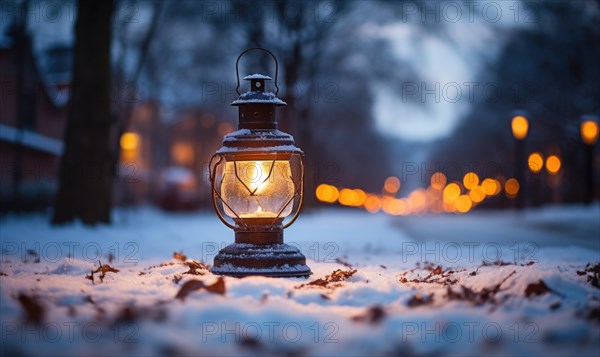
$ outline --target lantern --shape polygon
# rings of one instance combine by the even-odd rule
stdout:
[[[275,63],[275,93],[266,91],[265,82],[272,77],[259,74],[248,75],[242,79],[250,81],[250,89],[231,104],[238,107],[239,115],[238,130],[225,135],[222,146],[213,156],[210,162],[210,176],[213,205],[221,221],[235,232],[235,242],[221,250],[215,258],[211,271],[215,274],[241,277],[252,275],[283,277],[307,276],[311,274],[304,255],[296,248],[283,242],[283,230],[292,224],[298,216],[302,203],[304,182],[304,152],[295,146],[293,136],[277,129],[276,108],[287,104],[276,96],[279,90],[277,85],[278,65],[276,58],[270,51],[260,48],[250,48],[241,53],[236,62],[237,90],[240,95],[239,62],[242,56],[251,50],[260,50],[270,55]]]

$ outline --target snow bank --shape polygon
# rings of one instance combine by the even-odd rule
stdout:
[[[0,307],[2,322],[2,351],[4,355],[75,356],[101,353],[105,355],[162,355],[167,354],[228,355],[302,354],[311,355],[413,354],[418,355],[597,355],[600,348],[600,290],[594,283],[593,265],[600,260],[598,206],[541,209],[517,215],[512,212],[478,212],[463,216],[390,217],[348,210],[325,210],[303,215],[285,234],[285,242],[301,247],[314,274],[310,279],[225,278],[225,295],[200,288],[189,293],[184,300],[174,298],[187,281],[199,280],[207,287],[218,279],[194,261],[210,264],[218,249],[233,241],[233,233],[221,225],[213,213],[169,214],[150,209],[117,212],[114,225],[89,228],[79,225],[56,228],[48,227],[46,216],[4,217],[1,222]],[[102,263],[119,271],[94,274],[94,281],[87,279]],[[338,282],[327,280],[337,268],[346,273]]]

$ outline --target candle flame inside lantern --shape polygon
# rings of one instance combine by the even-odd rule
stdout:
[[[295,186],[292,178],[290,162],[285,160],[264,160],[260,161],[227,161],[222,176],[221,195],[225,203],[224,210],[227,215],[233,218],[284,218],[292,213],[292,204],[291,200],[295,192]]]

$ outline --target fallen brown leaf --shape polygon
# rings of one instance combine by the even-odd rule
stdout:
[[[187,281],[181,288],[178,292],[175,298],[184,301],[187,296],[191,293],[200,289],[204,289],[212,293],[223,295],[225,294],[225,283],[223,277],[219,277],[216,282],[212,284],[207,286],[204,282],[195,279]]]
[[[362,314],[353,316],[350,320],[357,322],[367,322],[371,324],[376,324],[380,322],[385,318],[386,314],[385,310],[379,305],[375,305],[370,307]]]
[[[177,260],[185,261],[187,260],[187,256],[181,252],[173,252],[173,258]]]
[[[544,282],[543,280],[538,280],[538,282],[528,284],[526,288],[525,289],[525,295],[526,297],[530,297],[533,295],[540,296],[538,295],[543,295],[552,291]]]
[[[499,282],[499,283],[489,287],[483,288],[481,291],[477,292],[461,284],[461,291],[459,292],[454,291],[452,288],[448,287],[447,290],[447,298],[450,300],[457,300],[468,301],[476,305],[481,305],[487,302],[496,303],[495,296],[500,290],[501,285],[512,276],[517,273],[514,271]]]
[[[45,308],[35,297],[31,297],[23,293],[19,293],[18,300],[25,312],[25,321],[33,323],[37,325],[41,325],[44,319],[45,315]]]
[[[197,275],[203,275],[207,273],[208,271],[208,267],[202,263],[194,260],[193,260],[189,262],[185,262],[184,265],[188,266],[189,270],[188,271],[183,273],[184,274]]]
[[[358,271],[355,269],[345,271],[337,269],[330,274],[322,278],[317,279],[306,284],[302,284],[294,288],[298,289],[302,288],[306,286],[312,286],[327,287],[331,283],[335,283],[345,281],[349,279],[353,275]]]
[[[143,306],[141,307],[133,305],[128,305],[121,309],[113,321],[113,325],[126,324],[133,324],[138,322],[143,319],[151,319],[156,322],[162,322],[166,320],[167,316],[167,310],[159,304],[155,306]]]
[[[226,291],[225,282],[223,277],[219,277],[216,282],[208,286],[206,286],[206,290],[212,293],[218,294],[220,295],[224,295]]]
[[[413,296],[407,302],[407,306],[412,308],[425,305],[429,305],[433,303],[433,298],[434,294],[432,292],[432,294],[428,296],[424,296],[420,294],[416,294]]]
[[[457,283],[459,279],[452,279],[451,276],[455,273],[464,271],[465,269],[457,270],[459,271],[449,270],[444,272],[442,267],[438,265],[434,267],[431,263],[426,262],[426,263],[422,269],[429,271],[430,273],[426,276],[422,278],[418,277],[410,280],[405,277],[409,272],[412,273],[417,269],[420,269],[418,263],[416,268],[411,270],[407,272],[402,273],[399,279],[400,283],[406,283],[410,282],[415,283],[434,283],[442,285],[453,285]]]
[[[587,275],[587,282],[591,284],[593,286],[600,289],[600,262],[599,262],[594,265],[593,267],[591,263],[586,264],[586,269],[583,271],[577,271],[578,276],[579,275],[585,275],[589,273],[589,275]]]
[[[99,278],[102,283],[104,281],[103,280],[108,272],[117,273],[119,272],[119,269],[114,268],[107,264],[103,265],[99,260],[99,266],[96,270],[92,270],[90,275],[86,275],[85,278],[91,280],[93,284],[94,282],[94,274],[99,273],[100,273]]]

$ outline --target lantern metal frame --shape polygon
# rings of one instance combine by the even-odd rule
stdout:
[[[247,49],[240,54],[236,62],[237,92],[241,97],[231,104],[239,107],[239,116],[238,131],[225,135],[222,147],[212,156],[209,165],[209,177],[211,185],[212,204],[220,220],[229,228],[235,231],[235,242],[220,250],[215,258],[211,271],[215,274],[239,277],[254,275],[277,277],[308,277],[312,272],[306,264],[306,258],[298,248],[283,242],[283,230],[295,222],[302,208],[304,191],[304,154],[300,148],[296,147],[292,136],[277,129],[276,114],[275,108],[287,104],[275,96],[280,91],[277,85],[278,65],[276,57],[268,50],[256,47]],[[293,193],[279,209],[275,217],[242,217],[223,196],[220,190],[225,178],[225,170],[219,181],[219,168],[229,162],[233,162],[235,179],[253,196],[256,191],[249,188],[239,176],[237,166],[239,162],[256,162],[259,161],[272,161],[267,177],[261,180],[263,184],[270,179],[277,161],[284,161],[298,163],[299,173],[290,172],[290,178],[294,185]],[[265,81],[271,79],[267,76],[255,74],[243,78],[251,81],[251,91],[240,94],[239,62],[243,55],[253,50],[260,50],[270,55],[275,63],[275,93],[265,92]],[[292,213],[281,216],[291,203]],[[233,217],[224,212],[226,207]]]
[[[243,181],[239,176],[237,172],[237,163],[243,161],[272,161],[269,174],[263,179],[263,183],[270,179],[276,162],[282,159],[266,159],[262,153],[254,158],[246,158],[243,160],[227,160],[223,154],[216,153],[211,158],[209,164],[210,169],[209,178],[211,183],[212,197],[212,204],[220,220],[229,228],[234,230],[241,228],[235,224],[240,223],[244,228],[249,230],[250,228],[244,220],[248,220],[248,218],[243,218],[224,200],[217,187],[216,182],[217,170],[219,166],[223,161],[228,162],[234,162],[235,174],[237,180],[243,184],[248,191],[252,191]],[[279,219],[283,220],[287,217],[280,217],[284,210],[293,202],[295,198],[299,199],[297,207],[289,221],[282,225],[282,229],[285,229],[292,225],[298,217],[302,207],[304,191],[304,154],[296,153],[290,153],[291,156],[298,155],[300,159],[300,165],[299,169],[300,173],[299,185],[295,190],[293,194],[281,208],[275,218],[268,217],[263,219],[268,220],[272,219],[271,223],[266,225],[275,225]],[[219,206],[219,201],[225,206],[236,216],[233,224],[226,218]],[[215,163],[215,159],[220,160]]]

